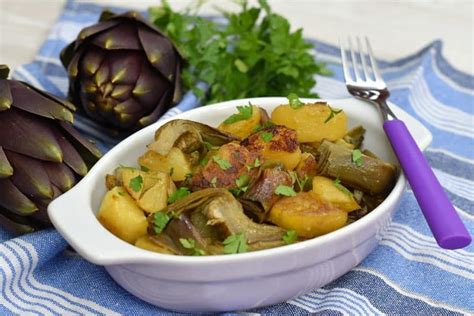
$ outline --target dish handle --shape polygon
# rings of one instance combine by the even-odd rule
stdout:
[[[65,239],[82,257],[91,262],[100,265],[106,265],[131,262],[136,261],[136,252],[135,247],[119,239],[104,228],[97,219],[95,215],[91,210],[90,201],[84,198],[82,191],[86,187],[80,183],[76,187],[65,193],[51,202],[48,207],[48,214],[51,221],[54,226]]]

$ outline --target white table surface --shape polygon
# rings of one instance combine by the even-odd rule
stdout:
[[[391,60],[411,54],[436,39],[444,40],[444,55],[454,67],[474,75],[474,0],[401,0],[397,1],[379,0],[274,0],[269,2],[274,10],[289,18],[294,27],[303,27],[305,36],[312,37],[337,45],[339,38],[349,35],[366,35],[370,38],[376,55],[380,58]],[[0,63],[5,63],[13,67],[29,62],[46,37],[51,26],[60,13],[65,0],[0,0]],[[107,5],[117,5],[133,7],[142,9],[160,3],[160,0],[94,0],[90,1]],[[210,0],[202,9],[203,13],[213,12],[213,8],[216,4],[225,8],[237,7],[229,1]],[[173,7],[180,8],[194,0],[169,0]]]

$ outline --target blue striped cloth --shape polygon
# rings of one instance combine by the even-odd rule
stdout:
[[[446,251],[439,248],[430,233],[411,192],[407,191],[392,224],[385,233],[379,247],[356,268],[327,286],[305,295],[277,305],[246,312],[268,315],[297,315],[313,313],[327,315],[365,315],[369,314],[428,315],[474,314],[474,244],[463,250]],[[115,283],[102,267],[91,264],[67,249],[67,243],[55,230],[48,230],[17,238],[0,229],[0,314],[91,314],[170,315],[174,314],[146,303],[129,294]],[[432,144],[425,153],[439,179],[451,198],[470,232],[474,235],[474,129],[474,77],[455,70],[441,55],[442,42],[434,42],[415,54],[394,62],[381,62],[382,71],[392,93],[391,100],[425,124],[435,137]],[[59,51],[75,37],[82,27],[95,23],[102,9],[98,6],[68,2],[61,16],[33,62],[16,69],[14,77],[64,97],[67,90],[67,78],[58,58]],[[325,99],[348,97],[343,81],[337,48],[314,40],[319,59],[327,61],[335,77],[318,77],[317,92]],[[116,140],[103,137],[95,132],[90,122],[83,118],[76,118],[76,124],[82,131],[99,140],[103,149],[109,148]],[[188,94],[181,103],[166,115],[173,115],[199,105],[194,96]]]

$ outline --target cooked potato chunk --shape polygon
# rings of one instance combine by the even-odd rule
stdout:
[[[250,135],[254,130],[261,122],[261,110],[256,106],[252,104],[251,109],[252,113],[250,118],[226,124],[227,123],[223,122],[218,126],[218,129],[224,132],[227,132],[240,137],[242,139]]]
[[[138,161],[140,165],[147,168],[151,170],[155,170],[170,174],[173,181],[183,181],[186,177],[187,174],[191,173],[192,167],[190,162],[187,156],[179,148],[173,147],[166,156],[161,155],[154,151],[148,150],[145,154],[140,157]]]
[[[138,200],[138,205],[144,210],[149,213],[154,213],[163,210],[167,205],[168,197],[177,189],[168,174],[159,172],[156,176],[157,183],[144,192]]]
[[[313,104],[307,104],[297,109],[293,109],[288,105],[281,105],[274,109],[271,115],[271,119],[273,123],[286,126],[295,130],[297,134],[298,141],[302,143],[315,142],[319,142],[325,139],[333,141],[343,137],[347,132],[347,115],[342,111],[336,114],[328,121],[331,114],[331,110],[326,103],[315,103]]]
[[[148,222],[144,213],[137,205],[135,201],[127,192],[123,187],[118,186],[107,192],[102,202],[98,215],[98,219],[105,228],[118,237],[123,240],[133,244],[135,243],[137,239],[147,233]]]
[[[350,212],[361,208],[355,200],[353,196],[343,192],[336,187],[333,180],[329,178],[321,176],[317,176],[313,178],[312,187],[312,192],[315,196],[321,200],[326,201],[338,206],[347,212]]]
[[[308,192],[297,193],[296,196],[283,198],[273,205],[268,219],[273,223],[288,230],[295,230],[300,237],[310,238],[322,235],[333,231],[345,225],[348,217],[346,212],[337,206],[318,199]]]
[[[298,164],[301,158],[301,152],[298,141],[296,139],[296,135],[295,131],[287,127],[274,125],[263,129],[257,133],[252,134],[241,142],[242,145],[246,147],[250,151],[258,152],[262,154],[266,161],[271,161],[283,164],[287,170],[293,170]]]

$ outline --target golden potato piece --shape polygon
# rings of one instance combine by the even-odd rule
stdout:
[[[98,219],[104,227],[120,239],[133,244],[141,236],[145,235],[147,232],[148,223],[144,212],[139,208],[134,200],[123,187],[117,186],[106,193],[99,210]]]
[[[225,132],[238,136],[243,139],[251,134],[254,130],[261,122],[261,110],[257,106],[253,105],[251,107],[252,111],[252,115],[249,119],[237,121],[236,122],[227,124],[223,122],[218,126],[218,130]]]
[[[325,139],[333,141],[343,137],[347,132],[347,116],[343,111],[336,114],[328,121],[325,123],[331,114],[331,110],[326,103],[316,103],[312,104],[307,104],[295,110],[288,105],[281,105],[274,109],[271,115],[271,119],[273,123],[286,126],[295,130],[297,134],[297,138],[300,143],[319,142]]]
[[[300,237],[310,238],[322,235],[338,229],[345,225],[348,217],[346,212],[337,206],[318,199],[308,192],[297,193],[296,196],[283,198],[273,205],[269,215],[269,220],[273,223],[287,230],[295,230]]]
[[[252,134],[241,142],[241,145],[245,146],[250,152],[260,152],[266,161],[271,161],[283,164],[287,170],[292,170],[299,164],[301,157],[301,152],[298,141],[296,139],[296,132],[293,130],[284,126],[279,125],[275,125],[263,129],[257,133]]]
[[[312,194],[321,200],[326,201],[338,206],[346,212],[350,212],[356,210],[361,208],[355,200],[353,196],[343,192],[337,188],[334,184],[334,180],[326,177],[321,176],[317,176],[313,178],[312,185]]]
[[[181,181],[185,180],[187,174],[191,173],[192,169],[190,161],[186,155],[179,148],[173,147],[169,152],[167,156],[163,156],[154,151],[149,150],[143,155],[139,157],[138,161],[140,165],[149,169],[159,171],[170,174],[173,181]]]

